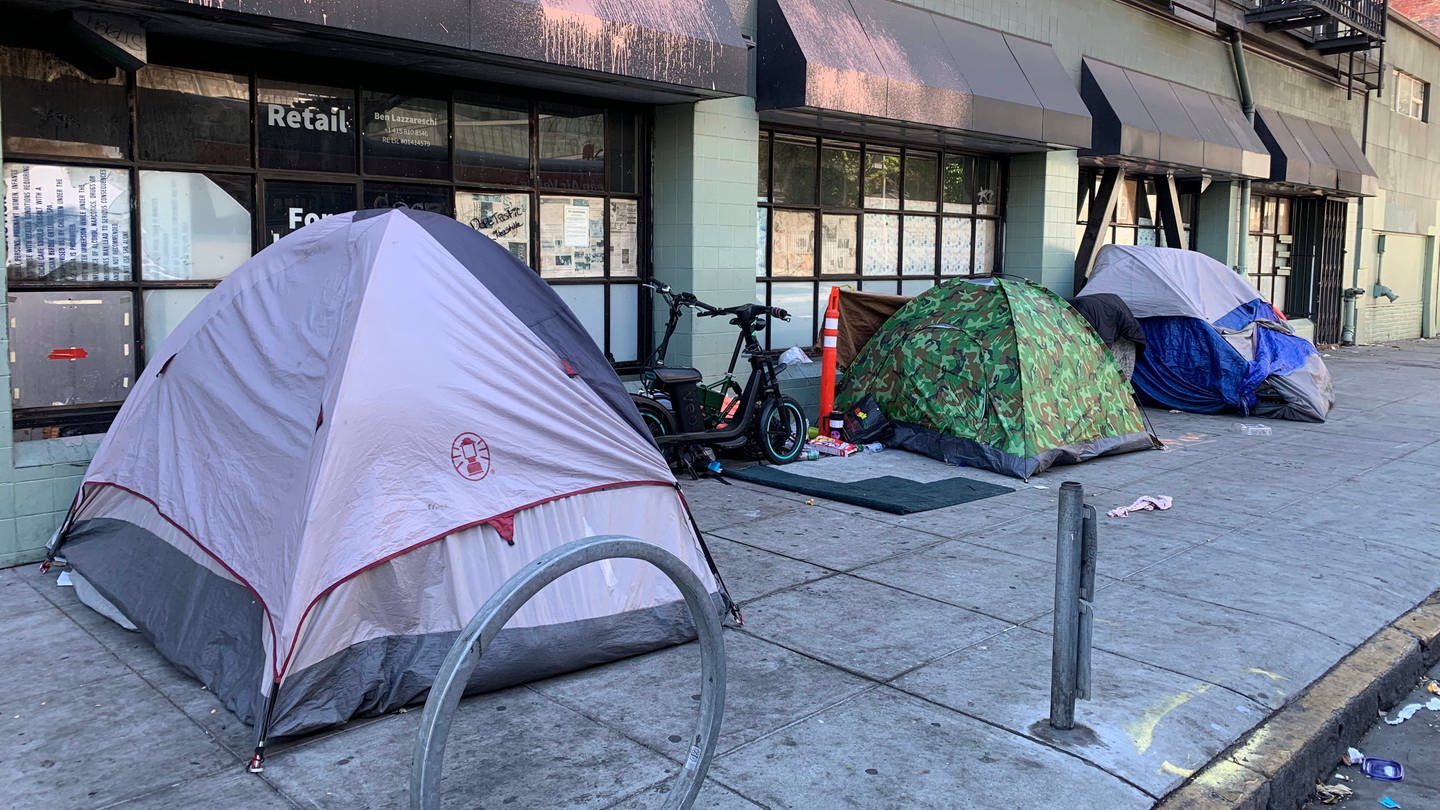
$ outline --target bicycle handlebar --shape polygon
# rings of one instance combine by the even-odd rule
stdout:
[[[739,316],[743,314],[753,317],[758,314],[765,314],[771,317],[786,321],[791,320],[791,316],[786,309],[778,307],[766,307],[756,304],[746,304],[733,307],[719,308],[701,301],[691,292],[674,293],[667,284],[650,278],[641,285],[660,293],[674,307],[688,306],[698,311],[698,317],[714,317],[724,315]]]

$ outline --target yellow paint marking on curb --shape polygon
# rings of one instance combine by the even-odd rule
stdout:
[[[1166,760],[1162,764],[1159,769],[1159,772],[1174,775],[1183,778],[1188,778],[1192,776],[1196,773],[1196,769],[1179,767]]]
[[[1153,743],[1154,731],[1163,718],[1193,698],[1211,689],[1212,684],[1200,684],[1195,689],[1181,693],[1161,703],[1154,705],[1143,714],[1140,719],[1128,726],[1126,730],[1130,735],[1138,753],[1145,754]]]

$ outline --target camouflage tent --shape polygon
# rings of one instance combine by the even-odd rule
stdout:
[[[906,304],[878,331],[847,370],[836,404],[847,408],[871,392],[897,430],[888,444],[955,463],[990,469],[1025,480],[1057,463],[1076,463],[1102,455],[1158,447],[1129,391],[1118,365],[1083,318],[1054,293],[1022,280],[988,279],[977,282],[957,279],[933,288]]]

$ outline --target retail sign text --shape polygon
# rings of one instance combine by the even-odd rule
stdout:
[[[267,105],[267,125],[295,129],[305,129],[315,131],[349,133],[349,126],[344,109],[334,108],[327,112],[311,107],[300,109],[272,103]]]

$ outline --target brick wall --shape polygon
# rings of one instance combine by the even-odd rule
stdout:
[[[1402,14],[1433,32],[1440,34],[1440,0],[1391,0],[1389,8]]]
[[[1360,307],[1357,313],[1357,343],[1368,344],[1415,338],[1420,335],[1422,304],[1419,299],[1402,299],[1392,303],[1383,299],[1377,303]]]

